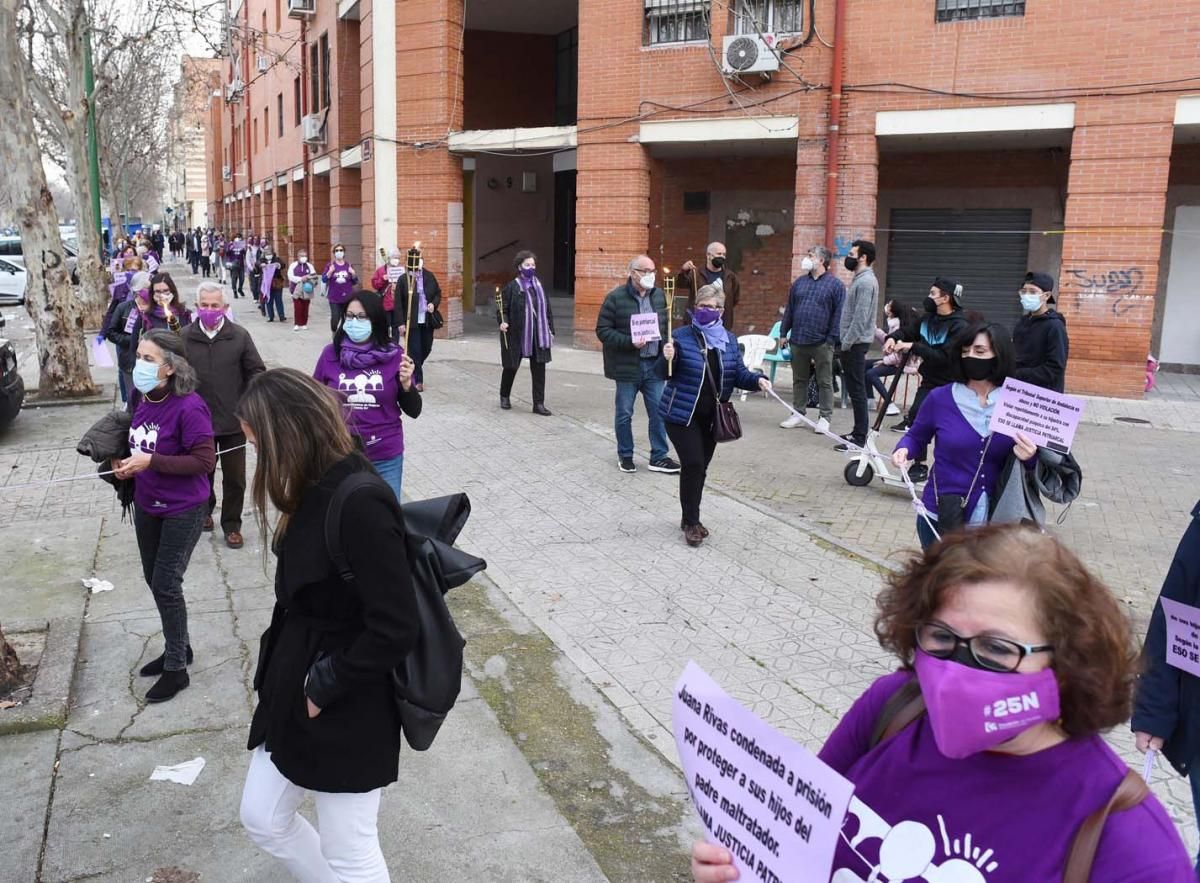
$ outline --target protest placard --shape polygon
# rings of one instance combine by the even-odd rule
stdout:
[[[94,339],[92,345],[93,360],[96,367],[109,368],[114,366],[113,360],[106,343],[104,339]]]
[[[1165,598],[1159,598],[1165,615],[1167,635],[1166,660],[1170,665],[1196,676],[1200,676],[1200,608],[1188,605]]]
[[[694,662],[690,662],[673,690],[673,730],[688,787],[709,841],[729,849],[742,880],[760,880],[769,883],[827,883],[853,785],[802,746],[778,732],[731,698]]]
[[[1069,452],[1084,406],[1083,399],[1008,378],[999,393],[989,427],[990,431],[1014,437],[1017,432],[1022,432],[1036,444],[1062,453]]]
[[[631,335],[635,343],[642,341],[652,341],[661,339],[659,321],[657,313],[640,313],[632,315],[630,321]]]

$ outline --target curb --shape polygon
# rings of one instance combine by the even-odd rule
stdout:
[[[66,725],[71,689],[80,644],[82,619],[64,617],[50,620],[14,622],[6,625],[6,632],[12,634],[46,631],[46,640],[32,687],[32,694],[29,700],[20,706],[0,712],[0,736],[44,730],[60,729]]]

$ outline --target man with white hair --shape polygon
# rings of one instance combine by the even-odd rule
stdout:
[[[241,532],[246,480],[246,439],[234,410],[252,377],[266,370],[248,331],[230,320],[227,315],[228,300],[224,286],[206,279],[197,288],[197,318],[182,333],[188,363],[195,369],[200,381],[198,392],[208,406],[211,416],[218,458],[222,472],[221,524],[227,546],[236,550],[245,544]],[[211,532],[214,528],[212,514],[216,507],[215,470],[209,474],[210,489],[209,506],[203,529]]]
[[[725,303],[722,326],[734,333],[735,309],[739,301],[740,285],[737,275],[728,265],[727,249],[724,243],[715,240],[707,246],[704,266],[699,268],[690,260],[685,262],[676,278],[676,289],[678,293],[686,292],[688,298],[687,307],[693,309],[695,302],[695,293],[701,286],[712,285],[721,288],[725,297]]]

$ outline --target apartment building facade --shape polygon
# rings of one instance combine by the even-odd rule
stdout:
[[[222,88],[209,107],[210,214],[221,226],[271,234],[288,255],[304,244],[319,261],[340,241],[363,268],[374,267],[381,249],[418,241],[450,300],[447,333],[457,333],[462,310],[486,309],[520,248],[537,252],[542,278],[573,301],[576,343],[594,347],[592,327],[604,294],[624,279],[630,258],[645,251],[663,268],[703,259],[706,242],[722,239],[743,282],[737,332],[768,331],[809,246],[823,242],[843,255],[854,238],[872,238],[880,246],[877,270],[886,295],[917,305],[937,274],[962,281],[968,308],[1010,325],[1018,316],[1016,292],[1027,267],[1052,273],[1073,340],[1067,388],[1082,393],[1141,396],[1147,352],[1184,371],[1200,366],[1200,249],[1189,247],[1200,234],[1200,85],[1189,23],[1200,22],[1200,1],[1118,5],[1094,0],[460,0],[242,0],[233,10]]]
[[[171,207],[170,225],[175,229],[185,229],[209,226],[209,196],[213,193],[208,180],[206,155],[208,139],[209,103],[211,94],[221,86],[221,64],[219,60],[185,55],[181,61],[181,75],[173,91],[173,113],[170,121],[173,147],[166,175],[167,197],[166,204]]]

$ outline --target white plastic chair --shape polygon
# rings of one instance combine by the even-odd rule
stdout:
[[[744,352],[744,362],[749,370],[755,372],[762,372],[764,367],[764,359],[767,353],[775,348],[777,340],[768,335],[754,334],[738,336],[738,343]],[[747,401],[748,391],[741,390],[741,401]]]

